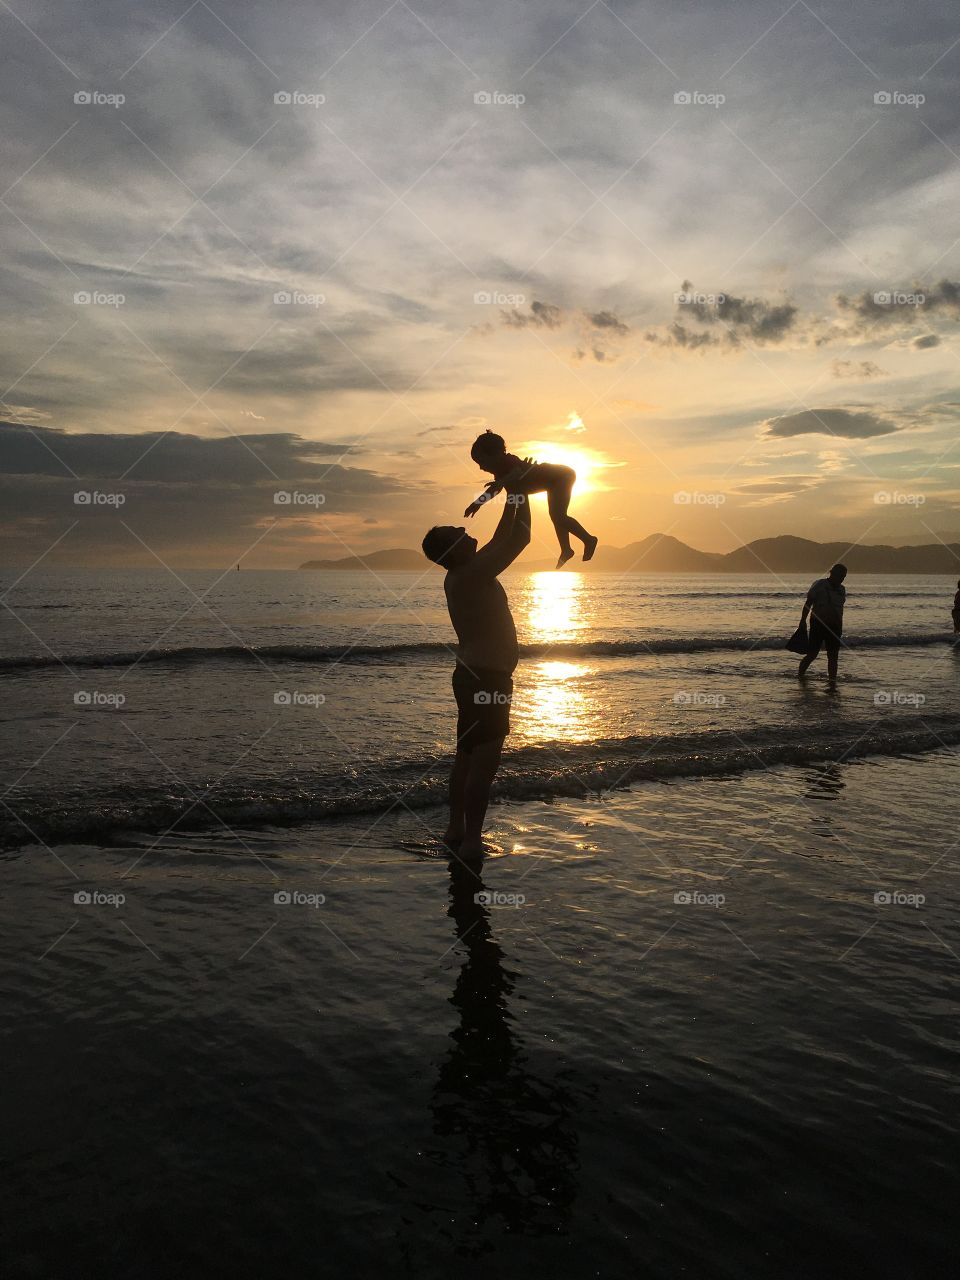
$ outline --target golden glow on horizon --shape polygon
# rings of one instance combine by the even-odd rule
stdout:
[[[512,451],[521,457],[533,456],[537,461],[555,463],[571,467],[577,474],[573,500],[574,505],[578,497],[608,489],[600,480],[600,472],[623,464],[608,461],[606,455],[581,445],[571,445],[541,440],[526,441]],[[545,502],[545,495],[533,495]]]

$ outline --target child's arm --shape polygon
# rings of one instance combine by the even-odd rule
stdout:
[[[481,508],[486,503],[493,499],[503,489],[503,485],[499,480],[495,480],[488,483],[484,488],[484,492],[475,499],[464,511],[464,517],[469,518],[473,517]]]

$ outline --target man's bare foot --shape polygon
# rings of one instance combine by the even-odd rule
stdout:
[[[571,546],[563,550],[562,550],[557,562],[556,568],[559,569],[563,567],[568,561],[574,557],[574,552]]]
[[[595,536],[589,536],[584,543],[583,561],[587,562],[592,559],[598,544],[598,538]]]

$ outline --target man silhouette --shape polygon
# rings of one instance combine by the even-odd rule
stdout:
[[[808,650],[798,667],[798,677],[803,678],[810,665],[818,655],[822,647],[827,647],[828,678],[835,682],[838,671],[838,659],[842,633],[845,588],[843,582],[848,572],[845,565],[837,563],[831,569],[827,577],[816,580],[810,587],[802,610],[801,623],[811,614]]]
[[[492,538],[482,549],[463,527],[441,526],[430,529],[421,543],[425,556],[445,569],[444,589],[451,621],[458,638],[457,662],[452,680],[457,707],[457,748],[450,781],[450,819],[443,839],[463,858],[477,859],[483,856],[482,829],[492,783],[499,765],[504,738],[510,731],[509,715],[513,688],[512,675],[519,657],[515,626],[505,591],[497,579],[530,542],[530,511],[528,499],[517,487],[529,459],[502,480],[507,494],[504,511]]]

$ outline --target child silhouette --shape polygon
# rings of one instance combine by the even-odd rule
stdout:
[[[527,494],[545,492],[548,499],[548,511],[560,545],[560,554],[556,568],[560,568],[575,555],[569,538],[571,534],[583,543],[583,562],[591,561],[599,541],[567,512],[576,478],[575,470],[562,464],[531,462],[525,470],[519,487]],[[507,451],[503,437],[488,430],[478,437],[471,449],[471,457],[482,469],[494,475],[494,480],[486,485],[483,492],[463,511],[466,518],[472,517],[503,488],[502,480],[523,462]]]

